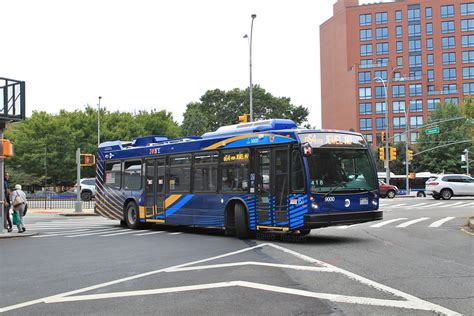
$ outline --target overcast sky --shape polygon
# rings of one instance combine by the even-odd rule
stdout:
[[[171,111],[176,121],[180,122],[187,103],[197,101],[208,90],[216,88],[226,90],[236,88],[245,89],[249,84],[249,57],[248,42],[242,36],[250,31],[251,13],[257,14],[254,24],[253,43],[253,81],[274,95],[290,97],[293,104],[307,106],[310,111],[309,122],[320,127],[319,25],[330,17],[335,0],[304,0],[286,1],[264,0],[185,0],[163,1],[156,0],[116,1],[83,0],[79,1],[49,0],[6,0],[1,2],[0,19],[1,33],[0,76],[26,81],[27,101],[27,117],[36,109],[56,114],[61,109],[71,110],[82,109],[88,104],[94,106],[98,104],[98,96],[102,96],[101,105],[112,111],[159,110]]]

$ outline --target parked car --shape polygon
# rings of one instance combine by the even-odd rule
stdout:
[[[80,180],[81,199],[84,201],[89,201],[93,198],[94,198],[96,190],[95,187],[95,178],[84,178]]]
[[[435,178],[431,178],[426,182],[425,187],[425,191],[427,195],[432,195],[433,198],[437,200],[441,199],[448,200],[455,196],[474,196],[474,178],[466,175],[458,174],[448,174],[444,175],[441,175]]]
[[[387,184],[384,182],[379,180],[380,197],[384,198],[388,197],[388,198],[392,199],[397,195],[399,190],[398,187],[397,187],[393,185]]]

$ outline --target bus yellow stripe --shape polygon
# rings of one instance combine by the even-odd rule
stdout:
[[[169,196],[165,201],[165,208],[168,208],[170,206],[179,199],[182,195],[180,194],[176,194]]]

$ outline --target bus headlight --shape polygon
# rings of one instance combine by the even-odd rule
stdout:
[[[319,207],[317,203],[313,202],[311,203],[311,207],[314,211],[315,210],[319,209]]]
[[[377,206],[378,204],[376,200],[375,199],[373,200],[372,201],[373,206]]]

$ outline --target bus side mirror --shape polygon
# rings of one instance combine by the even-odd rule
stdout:
[[[303,143],[301,146],[301,150],[304,157],[310,157],[312,155],[313,149],[309,143]]]

